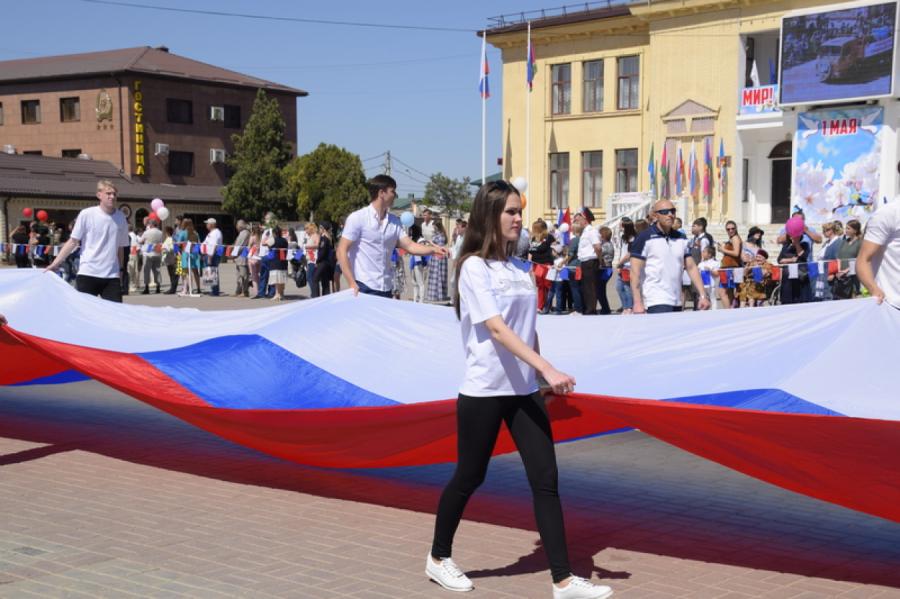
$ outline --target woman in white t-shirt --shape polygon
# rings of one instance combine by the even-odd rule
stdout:
[[[469,497],[483,481],[501,425],[505,422],[522,458],[532,490],[539,532],[550,563],[554,599],[600,599],[611,596],[612,590],[572,575],[569,565],[562,511],[557,488],[557,467],[549,417],[537,381],[536,372],[540,373],[556,395],[573,391],[575,379],[559,371],[540,355],[536,329],[537,295],[529,264],[513,256],[522,226],[522,200],[514,187],[503,180],[485,184],[476,196],[457,267],[456,309],[460,320],[467,369],[457,402],[458,459],[455,473],[442,494],[437,512],[433,544],[426,560],[426,575],[443,587],[457,591],[471,590],[474,586],[451,559],[452,541]]]

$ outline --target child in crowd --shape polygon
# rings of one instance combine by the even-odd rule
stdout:
[[[717,286],[718,278],[718,271],[720,267],[720,262],[716,258],[716,248],[711,244],[702,248],[701,253],[701,260],[698,266],[707,295],[711,301],[711,309],[717,309],[719,303],[713,300],[716,296],[714,292]],[[706,276],[702,273],[708,273]]]

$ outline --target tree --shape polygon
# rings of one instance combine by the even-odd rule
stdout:
[[[471,208],[472,197],[469,190],[470,184],[468,176],[462,180],[452,179],[439,172],[432,175],[426,185],[424,199],[424,203],[447,209],[451,214],[468,212]]]
[[[227,166],[233,171],[233,175],[222,191],[224,197],[223,210],[236,217],[260,221],[266,212],[271,211],[281,218],[292,219],[296,217],[296,205],[284,179],[284,167],[290,162],[292,155],[291,147],[285,136],[286,126],[276,99],[268,97],[261,88],[257,94],[251,113],[243,133],[231,136],[235,146],[234,154],[227,159]]]
[[[326,219],[334,221],[365,205],[367,201],[367,191],[365,185],[365,173],[359,156],[335,145],[320,143],[315,150],[296,159],[285,169],[286,178],[298,214],[302,216],[308,215],[311,221]]]

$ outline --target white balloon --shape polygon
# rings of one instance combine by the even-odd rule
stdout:
[[[564,233],[568,232],[570,227],[568,223],[563,223],[558,227],[559,232]]]
[[[159,218],[163,221],[167,219],[169,217],[170,213],[169,209],[164,206],[157,209],[156,212]]]
[[[524,177],[519,176],[513,179],[512,182],[513,186],[521,193],[525,193],[528,187],[528,183]]]

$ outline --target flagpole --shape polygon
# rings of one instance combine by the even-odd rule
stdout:
[[[530,87],[526,92],[526,155],[525,178],[528,185],[532,186],[532,182],[530,177],[531,155],[531,91]],[[528,69],[530,68],[531,54],[531,21],[527,21],[526,67],[526,80],[528,77]],[[526,205],[526,222],[530,224],[530,203]],[[531,192],[535,188],[531,187]]]
[[[482,97],[482,127],[481,150],[481,177],[482,185],[486,184],[486,106],[487,94],[483,91],[481,95]],[[482,37],[482,71],[486,60],[486,30],[484,30]],[[485,80],[485,86],[487,85],[487,81]],[[482,76],[486,78],[486,74]]]

